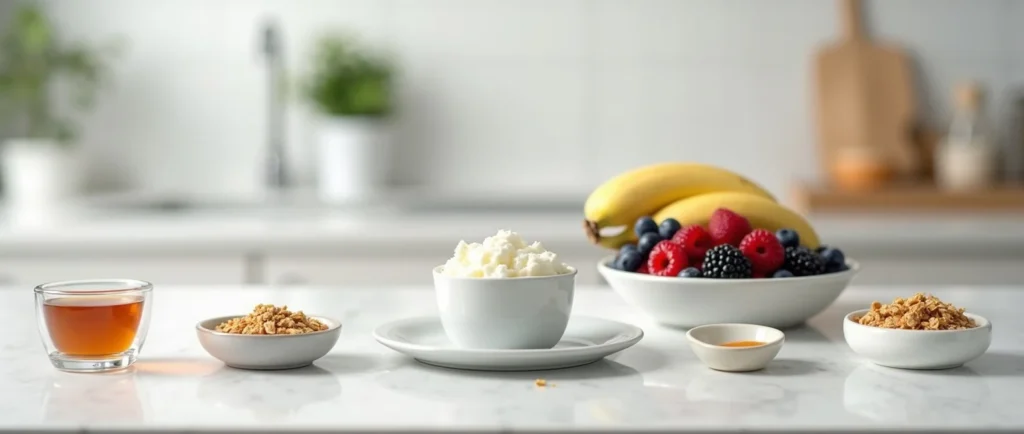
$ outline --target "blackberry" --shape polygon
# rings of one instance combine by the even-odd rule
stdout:
[[[783,268],[790,271],[796,276],[810,276],[823,274],[825,270],[825,265],[822,258],[806,247],[787,247],[785,250],[785,258]]]
[[[739,249],[731,245],[726,244],[722,244],[709,249],[705,254],[703,266],[703,277],[709,278],[730,279],[735,279],[748,278],[752,277],[752,269],[750,261],[745,257]]]

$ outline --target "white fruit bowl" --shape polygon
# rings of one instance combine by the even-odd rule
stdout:
[[[754,324],[777,328],[787,328],[799,325],[828,307],[848,285],[859,270],[859,263],[847,260],[848,270],[818,276],[763,279],[719,279],[664,277],[618,270],[607,266],[615,257],[607,257],[598,263],[598,270],[615,292],[644,314],[662,325],[687,328],[716,323],[739,323]]]

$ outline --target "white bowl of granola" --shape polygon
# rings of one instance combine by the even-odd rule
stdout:
[[[197,336],[201,345],[210,355],[235,368],[261,370],[278,370],[304,367],[325,356],[336,344],[340,336],[341,322],[330,318],[288,311],[286,307],[276,307],[269,305],[258,305],[252,313],[245,315],[234,315],[207,319],[196,324]]]
[[[992,324],[984,317],[970,313],[929,295],[920,293],[908,298],[897,298],[892,304],[884,305],[876,301],[870,308],[852,312],[844,317],[843,327],[845,339],[853,351],[874,364],[892,368],[926,370],[948,369],[958,367],[984,354],[991,342]]]

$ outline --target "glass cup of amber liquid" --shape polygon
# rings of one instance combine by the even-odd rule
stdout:
[[[37,320],[44,346],[54,367],[70,372],[102,372],[123,369],[134,363],[145,341],[150,318],[152,286],[149,282],[125,279],[53,282],[38,286],[34,289],[36,302]]]

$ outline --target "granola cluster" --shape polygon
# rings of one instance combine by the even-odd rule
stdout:
[[[216,331],[225,333],[255,335],[300,334],[328,330],[328,326],[312,318],[308,317],[301,311],[293,312],[288,310],[286,306],[277,307],[270,304],[258,304],[253,311],[244,317],[234,318],[220,324],[216,327]]]
[[[944,302],[930,294],[918,293],[909,298],[897,298],[890,304],[882,304],[877,301],[872,303],[871,310],[857,320],[859,324],[870,326],[885,328],[913,330],[956,330],[973,328],[977,326],[974,320],[964,314],[965,309]]]

